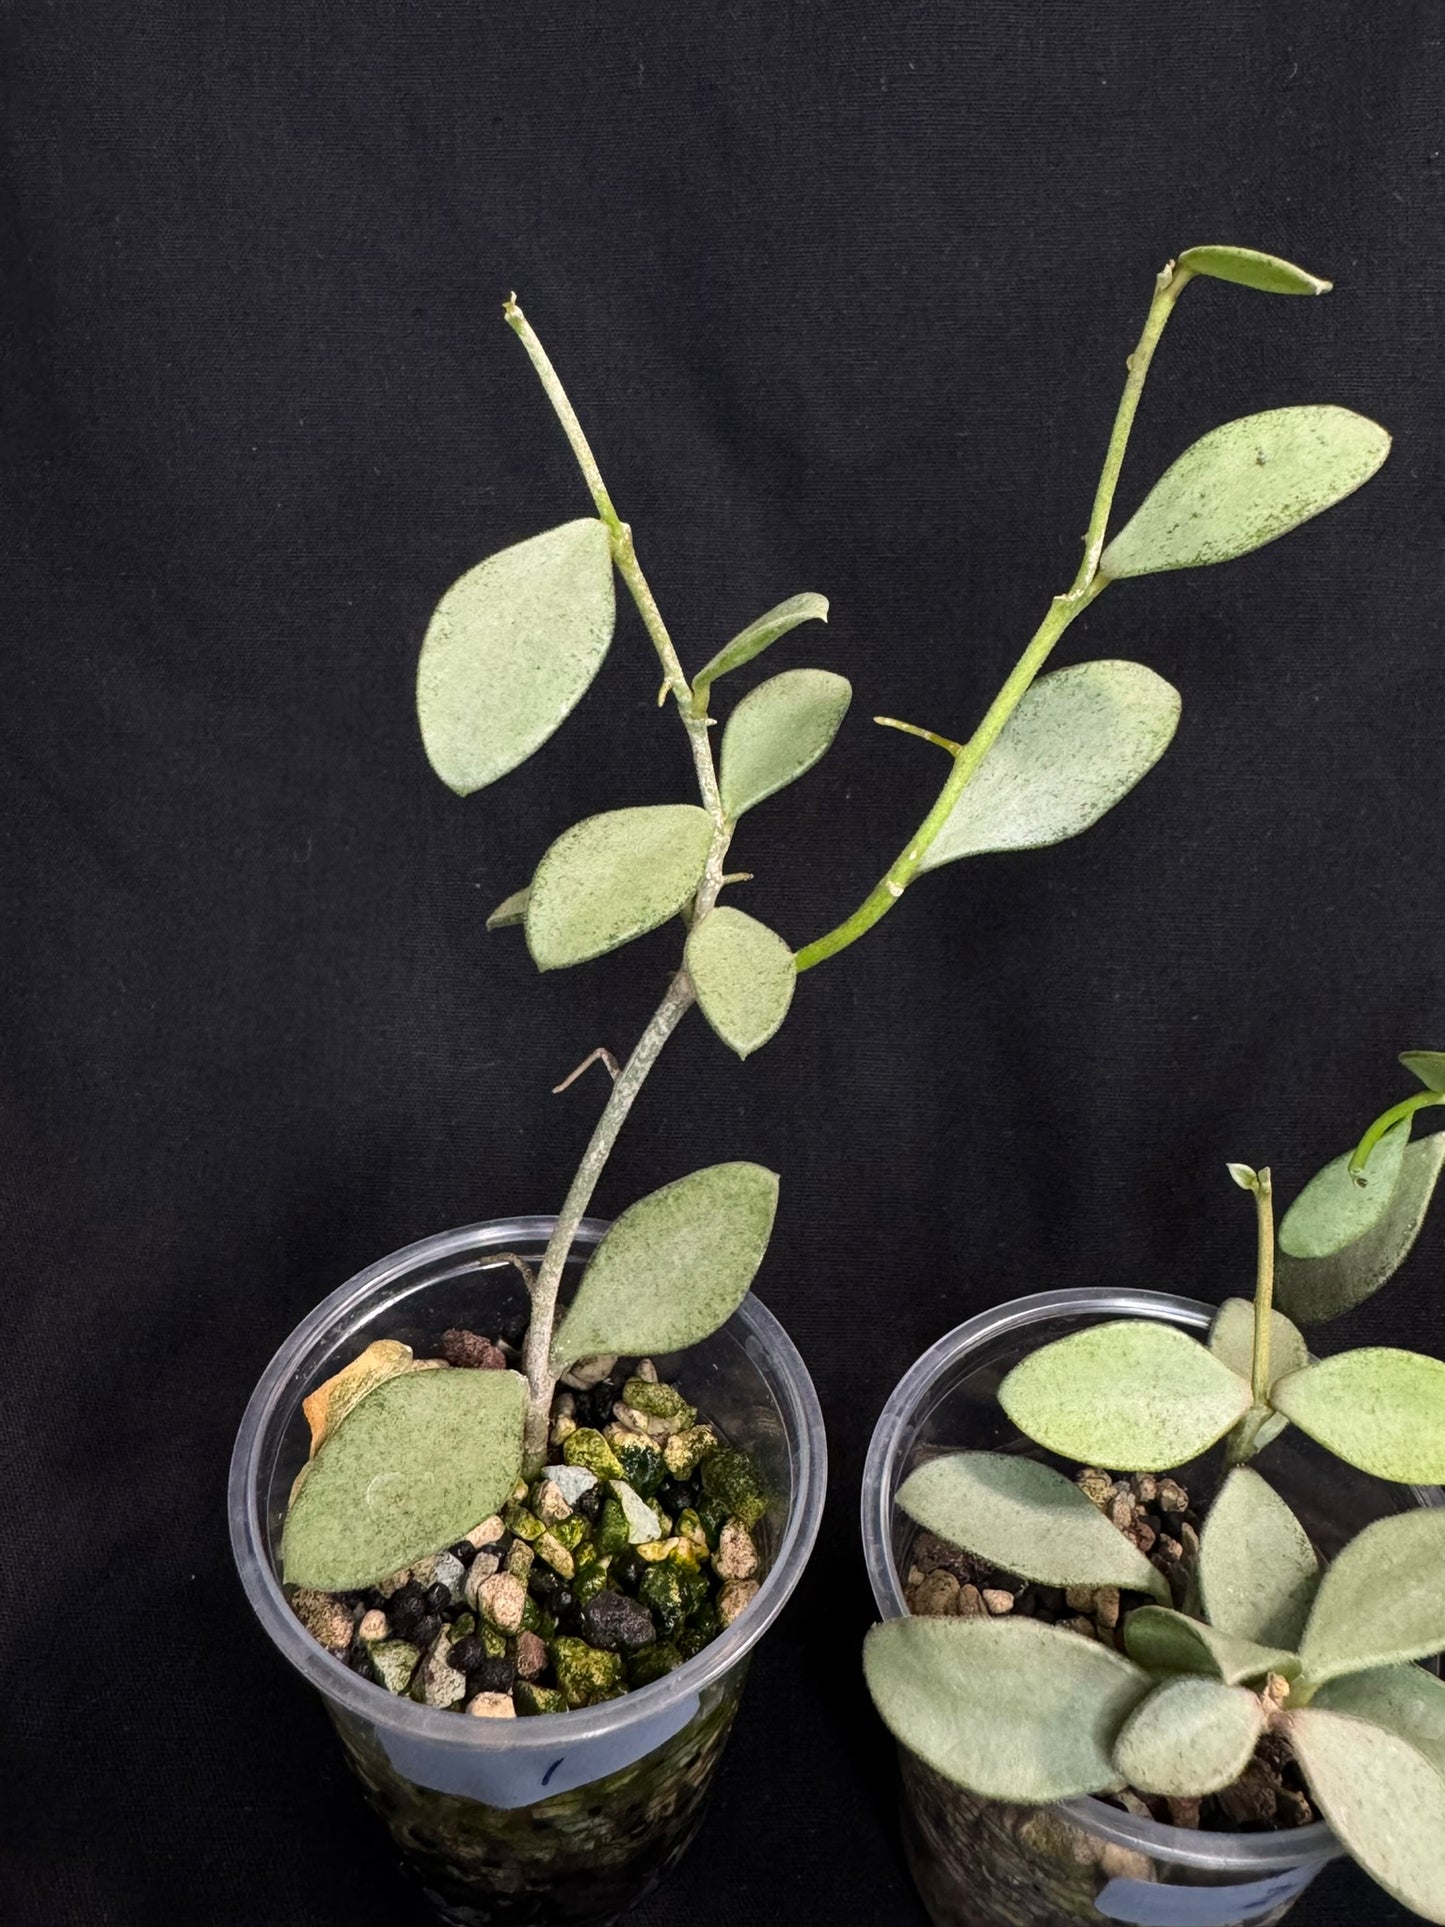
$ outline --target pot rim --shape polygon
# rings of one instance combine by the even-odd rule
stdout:
[[[1219,1307],[1189,1297],[1137,1288],[1096,1286],[1066,1288],[1026,1295],[973,1317],[941,1336],[904,1374],[880,1413],[869,1444],[861,1492],[861,1528],[869,1580],[881,1618],[906,1617],[908,1609],[892,1549],[894,1495],[900,1482],[905,1432],[940,1379],[968,1353],[989,1340],[1048,1319],[1099,1314],[1155,1318],[1198,1331],[1208,1328]],[[1198,1868],[1262,1876],[1314,1860],[1322,1864],[1346,1852],[1324,1820],[1297,1829],[1255,1834],[1204,1832],[1141,1819],[1090,1795],[1054,1803],[1072,1820],[1113,1843]],[[1445,1499],[1437,1488],[1413,1488],[1422,1504],[1440,1505]]]
[[[702,1651],[661,1679],[599,1706],[511,1721],[465,1719],[452,1710],[419,1705],[364,1679],[314,1641],[291,1610],[272,1565],[258,1493],[270,1423],[287,1391],[297,1391],[298,1362],[327,1329],[358,1313],[381,1288],[398,1283],[420,1264],[464,1256],[482,1241],[495,1250],[547,1238],[556,1220],[551,1215],[532,1215],[477,1222],[414,1241],[365,1267],[319,1303],[286,1337],[260,1376],[242,1417],[231,1460],[227,1494],[232,1548],[243,1588],[264,1629],[290,1664],[329,1699],[370,1724],[383,1722],[415,1739],[474,1752],[504,1753],[521,1742],[535,1747],[543,1730],[563,1749],[599,1738],[639,1721],[650,1720],[704,1689],[739,1663],[773,1623],[801,1576],[821,1523],[828,1457],[821,1407],[804,1361],[779,1321],[750,1292],[728,1322],[781,1408],[794,1471],[793,1493],[778,1547],[758,1592],[743,1613]],[[573,1244],[596,1244],[609,1226],[605,1219],[583,1218]]]

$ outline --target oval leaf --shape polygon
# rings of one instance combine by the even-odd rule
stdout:
[[[1251,1379],[1253,1365],[1254,1307],[1250,1301],[1231,1297],[1221,1305],[1211,1326],[1208,1344],[1215,1356],[1244,1379]],[[1274,1309],[1271,1314],[1270,1383],[1288,1373],[1302,1369],[1309,1363],[1307,1344],[1301,1332],[1286,1316]]]
[[[1395,1348],[1375,1347],[1347,1352],[1290,1375],[1272,1388],[1271,1401],[1277,1409],[1334,1455],[1376,1477],[1403,1483],[1445,1482],[1445,1362]]]
[[[1201,1536],[1198,1575],[1205,1614],[1214,1628],[1264,1645],[1296,1650],[1318,1585],[1319,1563],[1306,1532],[1283,1499],[1252,1468],[1238,1467],[1230,1473],[1211,1508]]]
[[[513,1371],[447,1370],[412,1371],[389,1379],[365,1395],[325,1439],[291,1505],[284,1530],[282,1556],[285,1582],[328,1591],[361,1589],[460,1538],[505,1501],[521,1465],[526,1382]]]
[[[724,1043],[744,1058],[767,1042],[778,1030],[790,1006],[797,976],[793,955],[782,939],[761,922],[729,906],[717,907],[689,933],[684,962],[696,991],[702,1014]]]
[[[584,518],[501,551],[467,573],[446,592],[433,615],[423,642],[417,673],[417,710],[426,754],[437,775],[459,795],[472,794],[520,764],[550,737],[586,692],[607,653],[615,622],[615,599],[609,536],[602,522]]]
[[[1128,1616],[1125,1627],[1125,1643],[1129,1655],[1152,1672],[1206,1675],[1232,1686],[1251,1680],[1262,1680],[1271,1672],[1293,1677],[1299,1670],[1299,1660],[1290,1649],[1268,1646],[1213,1627],[1180,1612],[1157,1606],[1143,1606]]]
[[[1264,1726],[1263,1707],[1258,1697],[1248,1690],[1203,1677],[1185,1677],[1164,1682],[1135,1710],[1121,1730],[1114,1752],[1115,1762],[1130,1784],[1141,1792],[1185,1797],[1204,1796],[1231,1784],[1247,1766]]]
[[[1445,1778],[1420,1752],[1399,1737],[1358,1720],[1309,1707],[1287,1715],[1284,1726],[1313,1797],[1333,1832],[1370,1877],[1407,1907],[1431,1922],[1445,1922]]]
[[[363,1397],[390,1378],[410,1369],[413,1361],[413,1348],[399,1341],[382,1339],[374,1341],[350,1364],[312,1391],[303,1401],[303,1409],[311,1434],[310,1454],[313,1458],[327,1437]]]
[[[1427,1213],[1445,1158],[1445,1131],[1410,1144],[1405,1151],[1400,1176],[1383,1214],[1368,1233],[1331,1257],[1313,1260],[1295,1259],[1281,1252],[1276,1270],[1275,1299],[1298,1321],[1308,1323],[1329,1321],[1367,1299],[1389,1279],[1409,1254]]]
[[[536,964],[543,970],[577,964],[610,951],[671,919],[691,899],[702,877],[712,842],[712,824],[707,812],[695,805],[665,805],[623,809],[588,818],[564,832],[543,856],[530,887],[525,919],[527,943]]]
[[[1100,562],[1100,573],[1115,578],[1216,563],[1242,555],[1284,534],[1348,496],[1378,470],[1390,449],[1390,436],[1376,424],[1343,408],[1324,405],[1284,408],[1246,417],[1219,427],[1194,444],[1166,472],[1127,525],[1106,548]]]
[[[487,918],[486,927],[489,931],[498,928],[520,925],[525,922],[530,895],[530,885],[505,898]]]
[[[962,1452],[932,1460],[911,1473],[897,1493],[897,1503],[924,1528],[1011,1573],[1048,1586],[1112,1586],[1170,1597],[1166,1581],[1141,1551],[1114,1526],[1071,1480],[1052,1468],[1029,1459],[984,1452]]]
[[[779,1194],[777,1175],[753,1163],[736,1162],[707,1167],[663,1187],[624,1210],[599,1243],[555,1339],[552,1355],[556,1370],[595,1353],[644,1354],[675,1352],[701,1340],[726,1322],[746,1294],[767,1247]]]
[[[1294,1258],[1316,1259],[1330,1256],[1364,1236],[1384,1215],[1400,1179],[1403,1159],[1410,1137],[1410,1119],[1404,1119],[1385,1134],[1374,1148],[1364,1174],[1364,1184],[1357,1183],[1348,1170],[1352,1152],[1341,1155],[1317,1173],[1291,1205],[1280,1226],[1277,1238],[1281,1250]]]
[[[1112,1650],[1064,1630],[1013,1616],[999,1619],[903,1618],[872,1627],[865,1643],[865,1676],[876,1707],[894,1737],[947,1778],[989,1798],[1029,1802],[1053,1801],[1122,1786],[1123,1780],[1110,1755],[1120,1727],[1151,1686],[1148,1676]]]
[[[1126,661],[1095,661],[1044,675],[1028,690],[920,862],[924,871],[975,853],[1044,847],[1081,833],[1121,800],[1164,753],[1176,730],[1180,712],[1179,692],[1147,667]]]
[[[1445,1648],[1445,1509],[1419,1508],[1372,1522],[1347,1545],[1324,1573],[1299,1649],[1309,1679],[1317,1684],[1340,1675],[1421,1658]]]
[[[725,727],[722,741],[720,787],[724,810],[731,820],[800,777],[820,759],[832,742],[851,700],[851,687],[845,678],[823,670],[799,669],[783,672],[760,685],[738,704]]]
[[[1445,1772],[1445,1683],[1416,1664],[1400,1664],[1338,1677],[1323,1684],[1310,1704],[1316,1708],[1366,1720],[1415,1746],[1439,1771]]]
[[[718,678],[754,659],[774,642],[804,622],[811,620],[827,621],[829,605],[827,598],[812,592],[805,592],[787,599],[750,624],[710,659],[693,679],[692,713],[698,717],[706,714],[711,686]]]
[[[1399,1062],[1407,1068],[1430,1090],[1445,1091],[1445,1052],[1427,1051],[1408,1051],[1400,1054]]]
[[[1010,1371],[999,1388],[999,1400],[1011,1421],[1026,1435],[1061,1455],[1118,1471],[1160,1470],[1182,1465],[1208,1448],[1245,1414],[1251,1404],[1250,1385],[1179,1329],[1141,1319],[1111,1322],[1069,1335],[1033,1353]]]
[[[1178,266],[1192,272],[1270,293],[1290,295],[1318,295],[1330,291],[1334,284],[1275,256],[1250,249],[1225,246],[1206,246],[1185,251],[1178,259]]]

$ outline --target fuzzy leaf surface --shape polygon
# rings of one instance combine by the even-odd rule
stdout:
[[[282,1539],[284,1581],[328,1591],[360,1589],[461,1537],[506,1499],[521,1464],[526,1382],[516,1372],[443,1369],[400,1373],[368,1392],[325,1439],[291,1505]]]
[[[1215,1442],[1250,1408],[1250,1385],[1182,1330],[1145,1319],[1108,1322],[1067,1336],[1033,1353],[1010,1371],[999,1388],[999,1402],[1018,1430],[1059,1454],[1117,1471],[1161,1470],[1184,1464]]]
[[[1252,1382],[1254,1318],[1253,1305],[1247,1300],[1232,1298],[1223,1302],[1212,1324],[1208,1340],[1209,1350],[1242,1377]],[[1271,1383],[1288,1371],[1302,1368],[1309,1361],[1306,1342],[1296,1326],[1278,1310],[1271,1310]],[[1262,1411],[1254,1437],[1256,1450],[1262,1449],[1285,1429],[1288,1421],[1279,1413]]]
[[[1003,1569],[1042,1584],[1108,1586],[1150,1592],[1163,1599],[1170,1597],[1164,1578],[1141,1551],[1114,1526],[1071,1480],[1052,1468],[1030,1459],[986,1452],[962,1452],[932,1460],[911,1473],[898,1492],[897,1504],[928,1530]]]
[[[464,575],[442,597],[427,629],[418,663],[416,701],[425,750],[434,770],[450,788],[464,797],[493,782],[525,760],[550,737],[587,691],[607,652],[614,628],[615,600],[610,541],[603,523],[583,518],[501,551]]]
[[[1346,1352],[1289,1375],[1274,1387],[1270,1396],[1279,1411],[1336,1456],[1376,1477],[1403,1483],[1438,1483],[1445,1479],[1445,1362],[1395,1348],[1373,1347]]]
[[[361,1399],[389,1378],[409,1370],[413,1361],[413,1348],[399,1341],[380,1338],[370,1343],[360,1355],[341,1371],[322,1383],[303,1400],[303,1409],[311,1434],[310,1456],[314,1458],[328,1434],[334,1430]]]
[[[827,621],[829,605],[827,598],[812,592],[805,592],[787,599],[758,618],[735,636],[705,664],[693,679],[693,714],[706,715],[710,688],[717,679],[754,659],[779,639],[804,622],[812,620]]]
[[[1445,1777],[1415,1748],[1396,1735],[1339,1714],[1309,1707],[1290,1714],[1283,1724],[1315,1802],[1335,1834],[1367,1874],[1396,1899],[1428,1921],[1445,1923]]]
[[[1310,1704],[1316,1708],[1367,1721],[1407,1741],[1445,1773],[1445,1684],[1435,1675],[1414,1664],[1399,1664],[1338,1677],[1323,1684]]]
[[[1208,1625],[1180,1612],[1157,1606],[1144,1606],[1129,1615],[1125,1629],[1126,1648],[1131,1658],[1155,1673],[1199,1674],[1221,1680],[1227,1685],[1262,1679],[1271,1672],[1292,1676],[1300,1669],[1295,1653],[1279,1647],[1269,1647]]]
[[[1364,1185],[1358,1184],[1349,1172],[1350,1153],[1342,1154],[1315,1175],[1291,1205],[1279,1227],[1279,1248],[1292,1257],[1314,1259],[1331,1256],[1361,1238],[1379,1221],[1389,1206],[1400,1179],[1404,1154],[1410,1138],[1410,1122],[1407,1118],[1390,1129],[1375,1147],[1366,1169]]]
[[[722,1326],[744,1298],[767,1248],[778,1198],[778,1177],[754,1163],[734,1162],[707,1167],[660,1188],[629,1207],[616,1219],[595,1250],[553,1342],[552,1360],[559,1371],[578,1359],[601,1353],[641,1355],[677,1351],[697,1342]]]
[[[1235,558],[1285,534],[1348,496],[1378,470],[1390,450],[1390,436],[1378,425],[1346,409],[1328,404],[1269,410],[1222,425],[1196,442],[1169,468],[1101,557],[1100,571],[1113,578],[1212,564]]]
[[[694,804],[627,808],[587,818],[562,833],[544,854],[530,886],[525,922],[528,946],[539,970],[579,964],[609,951],[667,922],[691,899],[703,875],[712,840],[712,823],[706,811]]]
[[[1176,730],[1180,712],[1179,692],[1147,667],[1128,661],[1093,661],[1041,676],[1028,690],[920,862],[922,871],[977,853],[1045,847],[1083,832],[1122,799],[1164,753]]]
[[[1414,1074],[1427,1089],[1445,1092],[1445,1052],[1431,1051],[1408,1051],[1400,1054],[1400,1062]]]
[[[1254,1692],[1197,1675],[1168,1680],[1147,1697],[1125,1723],[1114,1750],[1115,1762],[1130,1784],[1145,1793],[1190,1797],[1212,1793],[1236,1780],[1252,1756],[1263,1726],[1263,1706]]]
[[[486,927],[489,931],[500,928],[525,924],[530,895],[530,886],[525,886],[502,901],[486,918]]]
[[[794,669],[774,676],[749,693],[734,709],[723,732],[719,781],[724,812],[732,820],[797,779],[815,764],[831,745],[851,701],[851,686],[845,678],[819,669]]]
[[[878,1712],[897,1739],[947,1778],[991,1798],[1025,1802],[1050,1801],[1118,1787],[1124,1782],[1110,1755],[1121,1725],[1152,1685],[1146,1674],[1109,1648],[1031,1619],[1007,1617],[995,1620],[918,1617],[893,1620],[871,1628],[865,1643],[865,1676]]]
[[[1343,1674],[1423,1658],[1445,1647],[1445,1509],[1416,1508],[1372,1522],[1348,1543],[1323,1574],[1299,1649],[1306,1674],[1316,1684]]]
[[[714,908],[690,933],[685,950],[685,963],[705,1019],[725,1044],[744,1059],[772,1038],[787,1015],[798,978],[792,952],[774,931],[745,913],[726,905]]]
[[[1364,1236],[1330,1257],[1312,1260],[1296,1259],[1281,1251],[1276,1269],[1275,1298],[1291,1317],[1304,1324],[1328,1321],[1364,1301],[1386,1282],[1409,1254],[1426,1216],[1445,1158],[1445,1131],[1410,1144],[1405,1150],[1400,1176],[1384,1213]]]
[[[1251,249],[1227,246],[1206,246],[1187,250],[1178,258],[1178,265],[1196,274],[1212,277],[1265,292],[1288,295],[1318,295],[1331,291],[1332,283],[1278,257]]]
[[[1252,1467],[1240,1466],[1231,1471],[1211,1507],[1201,1535],[1198,1575],[1205,1612],[1212,1627],[1266,1646],[1297,1650],[1318,1584],[1320,1565],[1306,1532],[1284,1501]]]

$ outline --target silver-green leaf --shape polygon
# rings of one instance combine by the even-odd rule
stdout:
[[[1291,1205],[1279,1227],[1278,1240],[1281,1251],[1295,1258],[1316,1259],[1330,1256],[1366,1235],[1387,1210],[1401,1176],[1403,1158],[1410,1139],[1410,1120],[1406,1118],[1386,1132],[1372,1152],[1361,1184],[1349,1174],[1351,1152],[1339,1156],[1314,1176]]]
[[[758,618],[733,638],[706,663],[693,679],[692,713],[696,716],[706,715],[711,686],[717,679],[752,660],[794,628],[809,620],[827,621],[829,605],[827,598],[812,592],[805,592],[787,599]]]
[[[521,925],[525,923],[530,894],[530,886],[525,886],[502,901],[486,919],[486,927],[489,931],[500,928]]]
[[[1331,1829],[1362,1868],[1391,1895],[1426,1920],[1445,1923],[1445,1778],[1423,1754],[1404,1740],[1363,1721],[1310,1707],[1286,1715],[1284,1726],[1311,1793]]]
[[[1296,1650],[1319,1582],[1319,1564],[1307,1533],[1283,1499],[1250,1467],[1238,1467],[1229,1474],[1208,1514],[1201,1536],[1197,1573],[1207,1620],[1217,1629],[1267,1646]]]
[[[1257,1695],[1241,1687],[1224,1685],[1220,1680],[1196,1676],[1168,1680],[1147,1697],[1124,1724],[1114,1750],[1114,1760],[1130,1785],[1145,1793],[1181,1797],[1205,1796],[1236,1781],[1252,1756],[1264,1724],[1263,1705]]]
[[[1299,1650],[1308,1678],[1317,1684],[1342,1674],[1423,1658],[1445,1648],[1445,1591],[1439,1576],[1445,1565],[1445,1509],[1416,1508],[1372,1522],[1351,1540],[1328,1567],[1320,1583]]]
[[[1180,712],[1179,692],[1147,667],[1133,662],[1100,660],[1072,666],[1042,677],[1027,691],[920,862],[924,871],[976,853],[1044,847],[1082,833],[1122,799],[1164,753],[1176,730]]]
[[[721,753],[720,785],[723,808],[731,821],[798,778],[819,760],[831,744],[851,701],[851,686],[845,678],[819,669],[796,669],[783,672],[758,686],[737,705],[724,729]]]
[[[1288,295],[1318,295],[1331,291],[1332,283],[1278,257],[1251,249],[1228,246],[1205,246],[1187,250],[1178,258],[1178,266],[1196,274],[1220,279],[1260,291]]]
[[[1430,1090],[1445,1091],[1445,1052],[1419,1050],[1400,1053],[1399,1061],[1407,1068]]]
[[[754,1163],[734,1162],[703,1168],[648,1195],[621,1213],[598,1245],[553,1342],[552,1362],[559,1372],[578,1359],[601,1353],[636,1355],[673,1352],[698,1342],[724,1324],[744,1298],[766,1251],[778,1198],[778,1177]]]
[[[1334,1255],[1316,1260],[1296,1259],[1282,1252],[1276,1266],[1275,1301],[1299,1323],[1321,1323],[1348,1311],[1378,1290],[1407,1258],[1425,1218],[1445,1159],[1445,1131],[1410,1144],[1405,1152],[1400,1176],[1384,1213],[1366,1234]]]
[[[1390,450],[1390,436],[1376,424],[1342,407],[1314,405],[1270,410],[1222,425],[1194,444],[1167,471],[1101,557],[1100,572],[1113,579],[1216,563],[1239,556],[1283,535],[1348,496],[1378,470]]]
[[[565,831],[547,850],[533,877],[526,910],[526,938],[535,963],[544,970],[576,964],[603,954],[668,921],[691,899],[702,877],[712,841],[712,823],[706,812],[696,805],[663,805],[622,809],[588,818]]]
[[[991,1799],[1043,1803],[1115,1788],[1124,1784],[1111,1753],[1121,1725],[1153,1684],[1147,1675],[1111,1649],[1035,1620],[1012,1616],[1000,1619],[902,1618],[873,1627],[865,1641],[864,1671],[876,1708],[895,1738],[947,1778]]]
[[[1127,1617],[1124,1642],[1131,1658],[1155,1673],[1197,1674],[1221,1680],[1227,1685],[1236,1685],[1277,1673],[1287,1677],[1299,1672],[1299,1661],[1290,1649],[1265,1645],[1214,1627],[1177,1611],[1153,1605],[1141,1607]]]
[[[761,922],[727,905],[715,908],[689,933],[684,960],[704,1017],[724,1043],[744,1059],[768,1041],[782,1024],[791,1003],[797,976],[793,954],[778,935]]]
[[[1439,1770],[1445,1773],[1445,1682],[1417,1664],[1399,1664],[1341,1676],[1322,1684],[1311,1703],[1314,1707],[1366,1721],[1400,1737],[1420,1751]]]
[[[1031,1459],[986,1452],[961,1452],[934,1459],[912,1472],[898,1491],[897,1505],[928,1530],[1003,1569],[1039,1583],[1054,1586],[1112,1586],[1170,1597],[1166,1581],[1143,1553],[1113,1525],[1071,1480],[1052,1468]]]
[[[1405,1483],[1445,1482],[1445,1364],[1431,1357],[1394,1348],[1370,1347],[1343,1353],[1285,1377],[1272,1388],[1271,1401],[1281,1413],[1336,1456],[1378,1478]]]
[[[997,1395],[1008,1417],[1026,1435],[1059,1454],[1115,1470],[1161,1470],[1187,1463],[1217,1441],[1251,1406],[1250,1384],[1177,1328],[1140,1319],[1113,1321],[1069,1335],[1028,1356],[1005,1377]]]
[[[609,535],[601,521],[584,518],[501,551],[467,573],[446,592],[433,615],[423,642],[417,672],[417,710],[426,754],[438,776],[459,795],[470,795],[519,765],[550,737],[586,692],[607,653],[614,627],[615,599]]]
[[[282,1557],[285,1582],[328,1591],[361,1589],[461,1537],[502,1503],[514,1483],[521,1463],[527,1383],[515,1372],[442,1369],[399,1374],[372,1389],[325,1438],[292,1502],[284,1530]]]
[[[1251,1379],[1253,1365],[1254,1307],[1250,1301],[1231,1297],[1221,1305],[1211,1326],[1208,1343],[1215,1356],[1244,1379]],[[1291,1320],[1277,1310],[1272,1310],[1270,1325],[1270,1383],[1289,1372],[1301,1369],[1310,1361],[1304,1336]]]

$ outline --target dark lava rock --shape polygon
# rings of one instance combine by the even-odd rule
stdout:
[[[602,1591],[594,1596],[581,1611],[585,1639],[590,1645],[605,1651],[635,1650],[656,1640],[656,1629],[652,1616],[642,1604],[618,1592]]]

